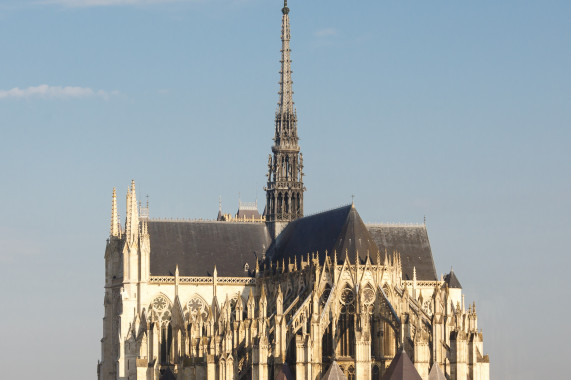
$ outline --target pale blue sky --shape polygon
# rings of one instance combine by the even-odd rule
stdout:
[[[306,172],[306,214],[351,202],[351,193],[365,222],[421,222],[425,214],[438,273],[454,268],[469,301],[476,300],[493,379],[537,379],[550,372],[553,379],[566,379],[571,335],[566,323],[571,310],[569,291],[571,216],[571,3],[567,1],[386,1],[290,0],[295,99]],[[95,378],[102,331],[105,238],[108,234],[112,187],[117,187],[123,217],[124,197],[130,179],[135,178],[139,196],[150,195],[152,217],[214,218],[221,194],[225,211],[235,212],[240,192],[243,200],[262,199],[267,157],[270,150],[278,86],[281,4],[279,0],[207,0],[183,1],[103,0],[0,0],[0,196],[3,201],[0,223],[0,262],[5,303],[0,317],[3,378],[79,379]]]

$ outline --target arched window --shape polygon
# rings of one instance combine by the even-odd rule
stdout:
[[[353,290],[347,286],[342,290],[340,299],[341,305],[338,326],[339,338],[337,344],[337,354],[341,357],[354,357],[355,353],[355,298]]]
[[[333,346],[332,331],[332,327],[330,323],[322,337],[322,367],[325,368],[332,361],[333,357]]]
[[[353,365],[350,365],[347,370],[347,380],[355,380],[355,369]]]
[[[380,380],[380,371],[378,366],[377,365],[373,365],[372,368],[372,380]]]
[[[158,340],[158,356],[161,364],[166,364],[171,363],[174,359],[173,335],[171,323],[172,311],[172,304],[165,295],[159,295],[153,299],[153,300],[149,306],[149,316],[150,322],[156,325],[158,334],[154,335],[153,338]]]

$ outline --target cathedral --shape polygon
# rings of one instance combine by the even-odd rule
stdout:
[[[126,215],[124,225],[119,222],[116,193],[113,189],[110,233],[105,250],[105,292],[101,360],[97,365],[98,380],[176,380],[373,379],[410,379],[489,380],[489,358],[484,352],[475,303],[466,306],[460,282],[453,271],[438,278],[425,225],[365,224],[353,204],[304,217],[304,168],[297,127],[297,116],[292,97],[289,8],[285,0],[282,11],[280,88],[273,143],[267,164],[264,211],[260,214],[257,203],[241,203],[235,215],[220,213],[210,221],[155,220],[149,217],[149,206],[137,201],[135,182],[131,182],[126,197]]]

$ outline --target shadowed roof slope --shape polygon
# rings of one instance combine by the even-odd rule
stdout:
[[[271,240],[266,225],[262,223],[251,223],[192,221],[148,221],[148,228],[151,248],[150,271],[152,276],[173,275],[177,264],[181,276],[212,276],[215,264],[219,276],[244,277],[251,275],[244,268],[245,263],[249,265],[250,270],[254,270],[256,263],[256,257],[261,255],[269,247]]]
[[[394,358],[391,363],[384,375],[383,374],[382,380],[422,380],[410,359],[404,350],[401,349]]]
[[[336,361],[333,361],[331,365],[321,380],[347,380],[346,376],[344,375]]]
[[[448,284],[449,288],[457,288],[461,289],[462,287],[458,279],[453,270],[452,270],[444,277],[444,281]]]
[[[416,268],[417,280],[433,281],[437,280],[436,272],[427,232],[425,225],[416,226],[368,225],[368,230],[382,253],[386,248],[387,253],[392,254],[395,250],[401,254],[403,275],[404,280],[413,280],[413,268]]]
[[[355,261],[355,250],[359,252],[361,263],[365,263],[368,251],[372,262],[376,262],[376,255],[378,248],[358,213],[352,205],[343,207],[298,219],[288,224],[269,249],[269,255],[273,261],[280,261],[285,258],[286,263],[290,257],[299,256],[314,252],[319,252],[320,263],[324,262],[326,250],[331,257],[334,251],[337,251],[338,259],[343,259],[347,249],[351,262]]]

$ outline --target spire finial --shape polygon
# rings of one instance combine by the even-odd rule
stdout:
[[[282,48],[281,70],[280,72],[281,76],[280,85],[279,112],[281,115],[285,115],[293,113],[292,87],[291,68],[291,56],[290,41],[291,37],[290,33],[289,10],[287,6],[287,1],[285,1],[282,11],[283,15],[282,20]]]
[[[282,13],[285,15],[289,13],[289,8],[287,6],[287,0],[284,0],[284,7],[282,9]]]

